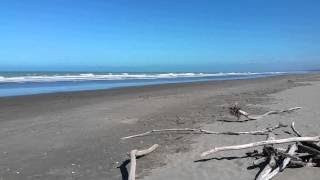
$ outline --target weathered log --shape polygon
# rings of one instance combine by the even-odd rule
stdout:
[[[141,156],[146,155],[152,152],[159,146],[158,144],[154,144],[154,145],[147,149],[143,150],[132,150],[130,153],[130,171],[128,180],[135,180],[136,164],[136,157],[137,157]]]
[[[172,128],[174,129],[163,129],[147,131],[147,132],[135,135],[124,137],[121,138],[122,140],[127,139],[133,138],[150,135],[150,134],[154,133],[169,132],[191,132],[203,134],[213,134],[220,135],[218,134],[229,135],[241,135],[245,134],[258,135],[264,135],[269,132],[271,132],[275,130],[283,127],[287,127],[288,126],[280,123],[279,124],[273,127],[269,127],[261,130],[253,131],[235,132],[228,131],[224,132],[219,132],[211,131],[203,129],[186,128],[178,129]]]
[[[260,146],[272,144],[280,144],[294,142],[305,142],[303,141],[312,142],[316,142],[320,141],[320,136],[316,136],[312,137],[294,137],[282,139],[272,140],[260,141],[246,144],[230,146],[218,147],[216,147],[210,150],[206,151],[201,154],[202,157],[221,151],[235,150],[244,149]]]

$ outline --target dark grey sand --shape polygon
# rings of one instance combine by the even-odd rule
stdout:
[[[95,180],[106,179],[125,179],[129,165],[127,159],[127,152],[135,148],[144,148],[156,143],[160,144],[159,150],[138,160],[138,178],[147,179],[253,179],[259,169],[248,170],[253,158],[245,158],[245,151],[223,153],[208,157],[208,161],[194,162],[199,159],[199,153],[215,145],[226,145],[242,143],[265,139],[265,136],[229,136],[178,134],[162,134],[121,141],[121,137],[154,129],[180,127],[203,127],[211,130],[222,131],[230,130],[239,131],[259,129],[274,125],[279,121],[288,123],[294,120],[303,133],[310,135],[316,135],[320,127],[318,108],[320,104],[320,74],[307,75],[289,75],[246,80],[238,80],[161,85],[97,91],[66,93],[0,98],[0,179],[91,179]],[[220,120],[230,120],[226,107],[235,102],[239,102],[246,111],[258,114],[271,109],[281,109],[293,106],[303,106],[301,111],[281,116],[271,116],[263,120],[247,123],[228,123]],[[320,176],[319,169],[302,169],[296,170],[288,169],[276,179],[316,179]]]

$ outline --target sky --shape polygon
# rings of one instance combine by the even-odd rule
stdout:
[[[61,71],[194,71],[204,72],[241,71],[276,71],[320,69],[320,0],[226,0],[222,1],[208,0],[27,0],[0,0],[0,71],[12,70]]]

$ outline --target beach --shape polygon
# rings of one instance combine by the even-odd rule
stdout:
[[[283,75],[251,79],[182,83],[120,88],[116,89],[45,94],[0,98],[0,179],[6,180],[17,179],[92,179],[97,180],[108,179],[113,180],[126,179],[130,165],[127,153],[134,149],[144,149],[156,143],[161,146],[154,152],[137,160],[137,173],[138,179],[152,180],[158,179],[254,179],[260,168],[250,169],[254,158],[245,157],[248,150],[221,152],[201,160],[200,153],[215,146],[231,145],[251,142],[259,140],[265,140],[266,136],[246,135],[237,136],[223,135],[203,135],[188,133],[165,133],[120,141],[121,137],[145,132],[153,129],[172,128],[202,128],[214,131],[247,131],[261,129],[275,125],[279,122],[289,124],[294,120],[301,133],[312,136],[319,134],[320,123],[319,119],[320,97],[320,74],[316,73],[309,74]],[[301,110],[283,115],[272,115],[260,120],[244,123],[229,123],[225,121],[233,118],[228,115],[228,107],[237,101],[246,111],[254,114],[261,114],[270,110],[280,110],[301,105]],[[315,168],[302,168],[300,169],[287,169],[274,179],[318,179],[320,172]],[[278,129],[278,137],[290,137]]]

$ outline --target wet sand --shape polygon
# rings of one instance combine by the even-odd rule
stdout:
[[[248,142],[266,138],[262,136],[222,136],[183,134],[165,134],[149,136],[123,141],[121,137],[154,129],[180,127],[204,128],[218,131],[227,130],[240,131],[258,129],[273,125],[279,121],[288,122],[294,120],[303,133],[310,135],[316,135],[320,125],[318,108],[320,104],[320,74],[310,74],[308,75],[288,75],[246,80],[238,80],[203,82],[124,88],[120,89],[36,95],[0,98],[0,179],[108,179],[126,179],[128,164],[127,152],[136,148],[144,148],[156,143],[160,144],[159,148],[153,153],[138,160],[138,178],[145,179],[253,179],[259,169],[247,170],[252,162],[252,158],[245,158],[245,151],[222,153],[217,156],[210,157],[207,161],[193,162],[199,159],[198,153],[215,145],[225,145]],[[246,111],[256,114],[262,113],[272,109],[282,109],[297,105],[304,108],[298,112],[282,116],[271,116],[261,121],[246,123],[229,123],[222,121],[231,118],[227,113],[227,106],[238,101]],[[302,179],[294,173],[305,173],[311,179],[317,179],[319,172],[309,169],[305,171],[299,168],[299,171],[291,170],[286,171],[276,178],[281,179]]]

